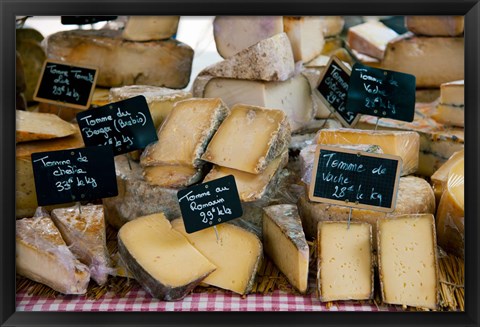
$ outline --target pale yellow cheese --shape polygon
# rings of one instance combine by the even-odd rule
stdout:
[[[318,224],[317,249],[318,249],[317,276],[317,283],[320,300],[323,302],[342,300],[365,300],[373,298],[374,280],[372,246],[372,227],[369,223],[343,222],[322,222]]]
[[[369,21],[349,28],[347,36],[347,42],[351,49],[353,49],[361,53],[378,59],[382,59],[387,45],[389,41],[398,36],[396,32],[379,21]]]
[[[203,177],[202,170],[194,168],[190,166],[174,165],[161,165],[157,166],[152,166],[144,167],[144,171],[143,174],[145,179],[150,185],[154,185],[167,188],[179,188],[188,186],[193,184],[199,181]]]
[[[176,34],[180,17],[178,16],[130,16],[125,25],[122,35],[124,39],[132,41],[138,41],[161,40],[169,38]]]
[[[110,90],[109,88],[104,88],[96,87],[94,90],[91,101],[91,106],[94,107],[100,107],[106,105],[111,102],[109,98],[109,94]]]
[[[216,234],[213,228],[208,228],[189,234],[186,232],[183,220],[181,218],[171,221],[173,229],[180,233],[203,255],[218,268],[204,279],[203,283],[214,286],[240,294],[248,294],[251,290],[263,258],[263,250],[262,243],[256,235],[242,228],[229,224],[221,224],[216,226],[219,240],[217,241]]]
[[[452,167],[459,161],[464,159],[464,149],[456,152],[442,165],[440,167],[431,177],[431,181],[432,185],[435,195],[437,203],[438,204],[443,193],[446,187],[447,182],[449,173]]]
[[[23,110],[16,110],[16,143],[22,142],[46,139],[61,138],[76,133],[76,127],[73,125],[63,120],[54,114],[31,112]]]
[[[321,54],[325,42],[322,30],[324,26],[322,17],[318,16],[284,16],[283,18],[284,32],[287,34],[291,44],[294,56],[295,62],[300,61],[307,62]]]
[[[464,16],[405,16],[405,24],[407,29],[417,35],[436,36],[457,36],[463,34],[464,30]]]
[[[435,226],[434,216],[430,214],[423,214],[419,215],[405,215],[389,218],[378,219],[377,233],[378,247],[378,264],[382,297],[384,303],[402,305],[423,308],[436,309],[438,301],[438,281]]]
[[[341,16],[321,16],[323,21],[323,26],[322,30],[325,37],[330,37],[339,35],[342,32],[345,22],[344,18]]]
[[[458,106],[463,106],[465,102],[464,101],[465,96],[464,87],[464,80],[460,80],[456,81],[444,83],[440,87],[440,98],[439,102],[445,104],[453,105]]]
[[[290,131],[284,112],[276,110],[259,107],[238,104],[231,108],[231,112],[220,126],[218,130],[213,137],[202,157],[202,159],[221,166],[235,169],[255,174],[258,174],[264,171],[270,162],[283,152],[291,138]]]
[[[464,127],[464,80],[445,83],[440,86],[440,95],[439,102],[436,107],[436,111],[430,116],[437,121],[447,126],[453,126]]]

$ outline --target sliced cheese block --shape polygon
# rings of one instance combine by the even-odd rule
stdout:
[[[294,59],[292,50],[289,39],[285,33],[279,33],[269,38],[262,40],[251,46],[220,62],[206,68],[199,74],[204,75],[209,75],[217,77],[252,80],[275,81],[284,81],[293,76],[295,69]]]
[[[104,88],[96,87],[94,90],[91,101],[91,106],[94,107],[100,107],[106,105],[111,102],[109,98],[110,89],[108,88]]]
[[[269,163],[263,172],[256,174],[249,173],[235,169],[218,166],[214,166],[210,172],[205,177],[203,182],[207,182],[227,176],[232,175],[234,176],[236,185],[241,202],[248,202],[260,199],[265,193],[270,182],[276,173],[286,165],[288,161],[288,151],[284,151],[281,155],[276,158]]]
[[[106,219],[109,224],[118,229],[127,222],[135,219],[138,217],[159,212],[163,212],[168,219],[178,218],[181,214],[177,196],[178,189],[155,186],[150,185],[143,177],[143,170],[139,164],[132,161],[128,162],[127,156],[123,155],[115,157],[115,166],[117,179],[118,193],[116,197],[102,198]]]
[[[435,226],[433,214],[421,214],[419,215],[403,215],[395,217],[379,219],[377,225],[378,255],[378,263],[382,298],[384,303],[432,309],[436,309],[438,301],[438,281]]]
[[[187,45],[172,39],[159,41],[137,42],[124,41],[121,35],[122,31],[104,29],[100,30],[74,30],[58,32],[49,36],[47,44],[47,53],[49,58],[63,61],[73,64],[93,66],[98,68],[97,86],[114,87],[134,84],[160,86],[177,89],[183,88],[188,85],[190,76],[193,56],[193,49]]]
[[[464,160],[462,156],[452,167],[449,172],[445,189],[441,197],[436,216],[437,222],[437,226],[438,244],[445,250],[458,256],[463,258],[465,249],[464,220],[465,213],[464,210],[464,181],[465,177],[464,170]]]
[[[443,124],[446,126],[451,126],[464,127],[465,119],[465,115],[464,106],[455,106],[441,103],[436,106],[436,111],[431,117],[438,122]]]
[[[354,49],[351,49],[351,51],[354,56],[357,60],[358,61],[363,64],[374,68],[381,68],[381,60],[367,55],[363,53],[361,53]],[[384,53],[385,48],[382,52]],[[383,55],[382,53],[382,57],[383,59]]]
[[[280,270],[287,278],[292,286],[294,286],[300,293],[305,294],[308,288],[309,249],[302,227],[301,221],[298,215],[298,211],[295,205],[281,204],[264,208],[263,227],[263,241],[265,252],[273,261]]]
[[[300,61],[307,62],[321,54],[324,44],[324,36],[322,30],[324,26],[322,17],[316,16],[284,16],[283,18],[284,30],[290,40],[294,56],[295,62]]]
[[[216,269],[216,266],[191,245],[187,239],[172,227],[170,223],[162,213],[158,213],[148,216],[140,217],[122,226],[118,233],[118,244],[119,254],[129,270],[144,289],[153,296],[166,301],[173,301],[183,299],[198,284]]]
[[[438,204],[443,193],[446,187],[448,179],[448,175],[453,166],[459,161],[464,159],[464,149],[456,152],[437,170],[435,172],[430,178],[435,195],[436,200]]]
[[[189,166],[175,165],[162,165],[158,166],[153,166],[145,167],[143,174],[145,179],[150,185],[154,185],[167,188],[180,188],[189,186],[201,180],[204,175],[202,170],[194,168]]]
[[[221,224],[216,226],[219,241],[217,241],[215,230],[211,228],[204,229],[190,234],[186,232],[183,220],[181,218],[171,221],[172,228],[183,235],[197,250],[216,266],[216,270],[206,277],[202,282],[208,285],[214,286],[240,294],[248,294],[251,290],[256,277],[257,272],[261,265],[263,258],[263,250],[262,243],[256,235],[242,228],[229,224]]]
[[[161,40],[169,38],[176,34],[180,17],[178,16],[130,16],[125,25],[122,35],[124,39],[132,41],[140,41]]]
[[[379,21],[368,21],[366,22],[349,28],[347,36],[347,42],[350,47],[351,48],[361,53],[378,59],[383,59],[387,43],[399,35],[396,32]]]
[[[130,85],[122,87],[111,88],[109,92],[109,102],[115,102],[141,95],[144,96],[147,102],[149,109],[155,128],[158,129],[162,123],[172,110],[174,104],[179,101],[188,99],[192,97],[191,93],[183,90],[175,90],[167,88],[147,85]]]
[[[367,300],[373,298],[374,280],[372,246],[372,227],[369,223],[345,222],[320,222],[318,225],[317,248],[318,258],[317,284],[320,301],[324,302],[343,300]]]
[[[325,37],[330,37],[339,35],[342,31],[345,23],[344,18],[341,16],[321,16],[323,20],[323,28],[322,30]]]
[[[462,106],[465,104],[464,100],[465,96],[464,87],[464,80],[455,81],[444,83],[440,86],[440,98],[439,102],[445,104],[457,106]]]
[[[377,220],[382,217],[392,217],[403,214],[430,213],[435,213],[435,199],[432,188],[427,181],[421,178],[412,176],[400,177],[395,210],[390,213],[385,213],[376,211],[357,209],[352,209],[351,220],[361,222],[369,222],[373,227],[373,235],[375,240],[376,230],[375,224]],[[308,237],[314,238],[316,234],[316,230],[318,222],[323,221],[347,221],[349,216],[350,209],[347,207],[309,201],[307,195],[303,195],[299,199],[297,204],[305,233]]]
[[[323,129],[319,131],[316,137],[316,143],[329,145],[342,144],[370,144],[380,146],[384,153],[398,156],[402,158],[402,168],[401,175],[405,176],[413,173],[417,170],[419,153],[420,138],[417,132],[385,131],[381,130],[373,131],[369,131],[343,128],[341,129]]]
[[[239,104],[232,107],[230,113],[214,135],[205,152],[202,157],[202,159],[221,166],[235,169],[255,174],[263,172],[269,163],[281,154],[290,141],[290,129],[285,115],[282,111],[253,106]]]
[[[32,102],[33,98],[37,85],[39,79],[41,74],[44,62],[47,58],[45,51],[39,43],[33,39],[25,39],[16,42],[16,50],[20,55],[23,65],[26,87],[24,94],[27,102]]]
[[[16,143],[37,140],[59,138],[72,135],[76,132],[76,127],[73,125],[52,114],[32,112],[21,110],[16,110]]]
[[[406,33],[396,38],[388,43],[382,63],[382,68],[386,69],[416,75],[416,88],[432,88],[437,87],[446,82],[464,79],[464,37],[427,37],[415,36],[410,33]]]
[[[405,16],[405,24],[407,29],[417,35],[436,36],[458,36],[464,33],[464,16]]]
[[[288,118],[289,123],[293,132],[300,129],[311,120],[314,114],[314,109],[311,94],[311,89],[307,79],[302,75],[298,75],[283,82],[269,82],[215,78],[212,79],[206,84],[203,96],[207,98],[221,98],[230,108],[237,104],[243,104],[263,107],[273,109],[278,109],[284,111]]]
[[[66,294],[85,294],[90,278],[89,268],[77,260],[65,243],[59,231],[56,227],[46,211],[39,210],[33,218],[27,218],[16,220],[16,272],[21,275],[40,283],[44,284],[59,292]]]
[[[158,141],[147,146],[142,154],[140,161],[143,166],[168,165],[183,165],[193,167],[200,167],[203,163],[200,159],[208,143],[219,126],[229,112],[229,110],[220,98],[210,99],[200,99],[194,98],[177,102],[169,115],[158,131]]]
[[[242,50],[251,46],[262,40],[269,38],[279,33],[283,32],[283,20],[282,16],[218,16],[214,19],[213,28],[215,42],[218,53],[224,58],[231,57]]]
[[[80,261],[89,267],[91,278],[101,285],[105,284],[111,271],[109,253],[106,244],[106,229],[104,215],[104,210],[102,205],[94,205],[80,206],[76,205],[72,207],[54,209],[51,213],[52,219],[72,252]]]

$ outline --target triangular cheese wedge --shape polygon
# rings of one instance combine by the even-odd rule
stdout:
[[[54,114],[31,112],[19,110],[16,110],[16,143],[36,140],[58,138],[68,136],[74,134],[76,130],[75,126],[63,120]]]

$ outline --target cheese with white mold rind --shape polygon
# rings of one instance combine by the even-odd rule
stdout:
[[[394,39],[388,43],[381,66],[382,69],[391,70],[416,75],[416,88],[433,88],[438,87],[443,83],[451,81],[464,79],[464,55],[465,50],[463,37],[427,37],[415,36],[409,32]]]
[[[387,43],[399,35],[396,32],[379,21],[367,21],[365,23],[353,26],[348,29],[347,42],[350,48],[354,49],[361,53],[378,59],[383,59]]]
[[[271,206],[264,208],[263,225],[263,241],[265,252],[272,260],[289,281],[300,293],[305,294],[308,288],[309,249],[298,213],[296,206],[287,204],[280,204]]]
[[[188,166],[176,165],[161,165],[157,166],[152,166],[144,167],[144,171],[143,174],[145,179],[149,184],[167,188],[176,188],[187,187],[200,181],[204,175],[202,169],[199,169]]]
[[[130,16],[125,25],[122,35],[124,39],[132,41],[141,41],[160,40],[167,39],[173,36],[177,31],[180,16]]]
[[[318,224],[317,237],[317,251],[318,255],[317,264],[317,284],[320,301],[325,302],[343,300],[368,300],[373,298],[374,284],[374,278],[372,246],[372,226],[367,223],[350,222],[342,221],[340,222],[321,222]]]
[[[183,220],[180,218],[172,221],[172,228],[180,233],[204,256],[216,266],[216,270],[206,277],[202,282],[208,285],[219,287],[226,290],[229,290],[241,295],[248,294],[251,290],[255,281],[256,275],[263,259],[263,248],[262,243],[256,235],[242,228],[229,224],[221,224],[216,226],[217,231],[212,228],[205,229],[189,234],[186,232]],[[219,242],[216,238],[216,232],[218,234]]]
[[[121,227],[118,233],[118,247],[120,256],[130,272],[145,290],[154,297],[167,301],[181,300],[197,285],[216,269],[215,265],[204,256],[194,247],[189,242],[182,234],[175,230],[165,216],[161,212],[147,216],[139,217]]]
[[[430,178],[435,195],[438,204],[443,193],[446,187],[448,179],[448,175],[453,166],[460,160],[464,160],[464,149],[456,152],[437,170],[435,172]]]
[[[200,159],[205,150],[206,146],[229,112],[229,110],[221,99],[217,98],[213,99],[202,99],[192,98],[175,103],[171,112],[159,129],[157,133],[159,140],[147,146],[141,156],[140,161],[142,166],[171,165],[183,165],[198,168],[205,163]]]
[[[307,62],[321,54],[325,42],[322,30],[323,26],[323,21],[322,17],[316,16],[284,16],[283,18],[284,32],[287,34],[291,44],[294,56],[295,62],[300,61]]]
[[[205,68],[199,75],[208,75],[217,77],[250,80],[277,81],[284,81],[293,76],[295,71],[295,66],[293,54],[289,39],[285,33],[279,33],[267,39],[262,40],[255,44],[222,61]]]
[[[382,130],[370,131],[354,129],[341,128],[343,129],[323,129],[319,131],[316,137],[316,143],[328,145],[345,144],[370,144],[380,146],[384,153],[398,156],[402,158],[402,165],[401,176],[409,175],[416,172],[418,165],[419,156],[420,138],[417,132],[397,131],[388,131]]]
[[[213,22],[213,30],[216,47],[218,52],[224,59],[232,56],[244,49],[253,45],[264,39],[269,38],[279,33],[283,32],[283,16],[216,16]]]
[[[177,89],[185,88],[189,82],[193,57],[193,51],[190,46],[173,39],[158,41],[134,42],[123,40],[121,35],[122,31],[106,30],[77,30],[63,31],[50,35],[47,41],[47,54],[50,59],[60,60],[75,65],[88,65],[98,68],[97,86],[112,87],[137,84],[159,86]]]
[[[438,273],[436,237],[434,216],[430,214],[410,214],[378,219],[377,223],[378,257],[379,276],[382,298],[384,303],[432,309],[437,309],[439,284]]]
[[[292,132],[294,132],[300,129],[313,118],[314,112],[314,108],[312,100],[310,84],[306,78],[301,74],[282,82],[271,82],[214,78],[209,80],[205,87],[204,94],[204,98],[221,98],[226,104],[230,108],[237,104],[243,104],[281,110],[287,115]]]
[[[325,37],[331,37],[339,35],[342,31],[345,23],[344,18],[341,16],[321,16],[323,21],[323,26],[322,30]]]
[[[405,25],[407,29],[417,35],[436,36],[458,36],[463,34],[464,30],[464,16],[405,16]]]
[[[263,172],[269,163],[280,155],[289,143],[291,138],[290,129],[284,112],[282,111],[253,106],[238,104],[231,108],[231,112],[220,126],[203,154],[202,159],[220,166],[236,169],[246,172],[257,174]]]
[[[75,126],[63,120],[56,115],[47,113],[41,113],[22,110],[16,110],[16,143],[30,141],[58,138],[69,136],[75,134],[77,130]]]

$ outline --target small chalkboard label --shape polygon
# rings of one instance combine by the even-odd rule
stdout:
[[[37,198],[38,206],[57,204],[78,201],[88,201],[118,195],[116,176],[112,147],[105,146],[100,147],[90,147],[56,151],[35,153],[31,154]]]
[[[61,16],[61,24],[66,25],[79,25],[92,24],[103,21],[108,21],[117,19],[118,16]]]
[[[63,62],[56,61],[48,59],[44,63],[42,71],[34,96],[34,100],[41,102],[49,103],[79,109],[85,109],[89,108],[90,103],[96,83],[97,75],[97,69],[93,67],[81,66],[76,66]]]
[[[412,122],[414,118],[416,83],[416,79],[414,75],[375,68],[356,63],[353,67],[349,87],[347,101],[347,110],[357,113],[365,114],[375,116],[382,118],[389,118],[408,122]]]
[[[329,203],[344,206],[386,212],[392,212],[395,208],[400,172],[402,161],[400,157],[386,154],[376,154],[329,146],[318,145],[316,154],[313,173],[309,191],[309,197],[311,201]]]
[[[114,150],[114,154],[117,155],[144,148],[149,144],[158,140],[157,134],[152,119],[147,102],[144,96],[137,96],[128,99],[78,113],[76,117],[84,142],[87,146],[100,145],[111,145]]]
[[[343,64],[339,59],[334,56],[332,56],[329,61],[323,72],[317,89],[320,94],[320,98],[330,111],[335,114],[344,127],[353,127],[357,122],[360,116],[353,112],[346,109],[346,102],[348,93],[351,70]]]
[[[191,233],[222,223],[242,216],[243,212],[239,196],[234,177],[231,175],[208,182],[178,191],[177,195],[185,226],[187,233]]]

